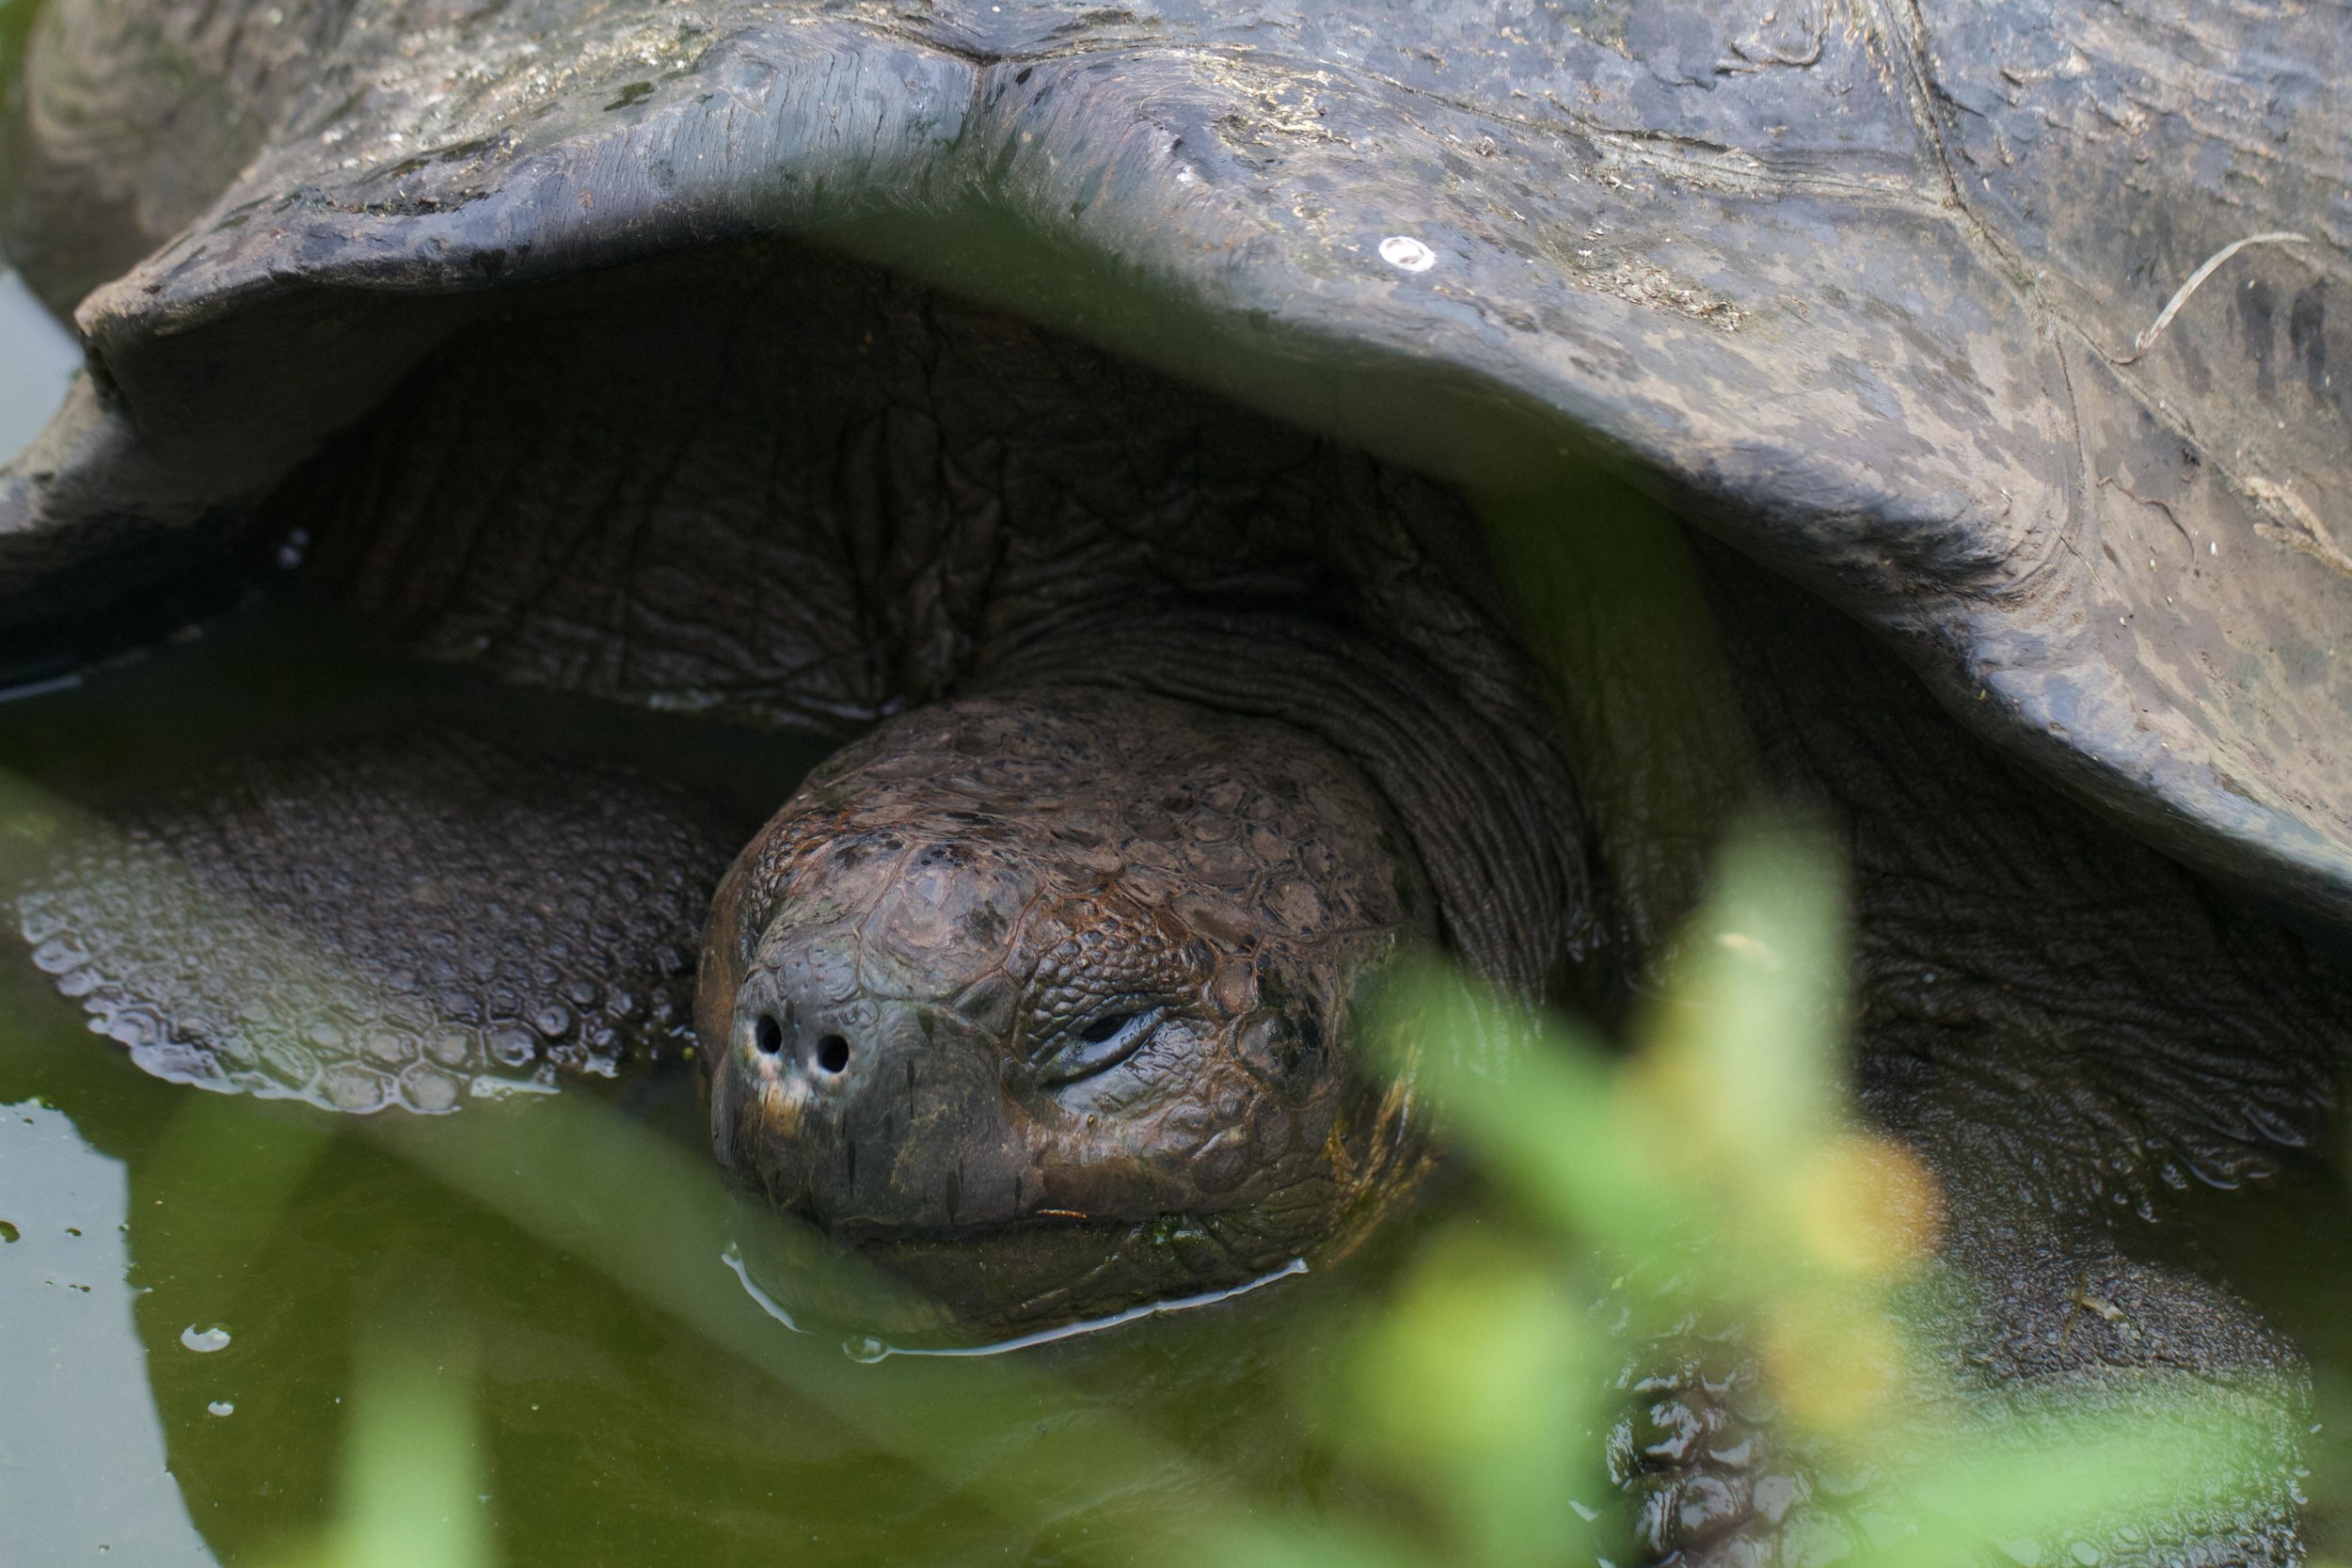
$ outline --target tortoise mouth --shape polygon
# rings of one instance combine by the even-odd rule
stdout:
[[[956,1338],[1002,1335],[1134,1304],[1088,1290],[1089,1279],[1112,1266],[1134,1243],[1141,1227],[1131,1224],[1047,1218],[999,1223],[961,1232],[928,1229],[893,1230],[860,1226],[863,1234],[840,1239],[848,1253],[906,1286],[945,1315],[932,1330],[952,1329]]]
[[[765,1306],[797,1327],[880,1337],[896,1348],[969,1348],[1245,1288],[1300,1266],[1297,1248],[1238,1236],[1229,1215],[1164,1214],[1141,1222],[1049,1214],[969,1227],[849,1225],[826,1232],[808,1223],[776,1233],[763,1203],[745,1194],[749,1223],[739,1229],[738,1265]]]

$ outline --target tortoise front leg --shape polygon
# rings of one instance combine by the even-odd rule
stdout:
[[[707,801],[614,765],[450,729],[416,729],[239,752],[165,779],[103,791],[83,812],[57,808],[62,831],[18,894],[15,913],[35,962],[147,1071],[171,1080],[366,1113],[390,1105],[429,1114],[571,1073],[603,1077],[682,1055],[690,1040],[693,964],[707,898],[737,841]]]
[[[2058,1538],[1999,1542],[2011,1560],[2179,1568],[2266,1567],[2301,1561],[2297,1444],[2310,1420],[2310,1374],[2302,1356],[2227,1287],[2187,1270],[2132,1256],[2100,1216],[2075,1217],[2032,1196],[2036,1172],[1952,1159],[1947,1149],[1934,1159],[1949,1214],[1937,1265],[1901,1312],[1951,1394],[1911,1388],[1898,1393],[1923,1423],[1965,1422],[1995,1442],[2010,1428],[2025,1442],[2036,1418],[2094,1408],[2156,1422],[2175,1419],[2185,1386],[2232,1427],[2216,1448],[2232,1462],[2196,1468],[2192,1482]],[[1920,1525],[1915,1487],[1924,1472],[1951,1462],[1930,1440],[1868,1457],[1809,1434],[1775,1386],[1761,1338],[1742,1325],[1688,1321],[1674,1333],[1629,1347],[1622,1373],[1629,1405],[1611,1438],[1612,1473],[1624,1488],[1643,1560],[1697,1565],[1824,1564],[1899,1544]]]
[[[2182,1192],[2255,1183],[2329,1139],[2352,1009],[2352,973],[2333,955],[2091,816],[1974,737],[1868,636],[1720,551],[1695,551],[1768,792],[1827,821],[1851,863],[1855,994],[1853,1087],[1867,1119],[1914,1150],[1943,1190],[1938,1264],[1910,1304],[1917,1330],[1966,1396],[2048,1411],[2082,1392],[2153,1402],[2160,1373],[2179,1374],[2241,1409],[2264,1458],[2171,1497],[2160,1528],[2035,1544],[2011,1555],[2056,1564],[2084,1546],[2107,1563],[2281,1563],[2298,1560],[2294,1458],[2310,1382],[2302,1358],[2223,1282],[2178,1265]],[[1703,1326],[1629,1352],[1629,1415],[1614,1449],[1647,1554],[1694,1562],[1826,1562],[1896,1527],[1882,1466],[1813,1460],[1774,1409],[1756,1337],[1737,1325]]]

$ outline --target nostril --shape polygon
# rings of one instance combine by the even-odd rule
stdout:
[[[849,1044],[845,1037],[836,1034],[828,1034],[820,1038],[818,1044],[817,1060],[818,1067],[828,1073],[839,1073],[847,1068],[850,1053]]]
[[[762,1053],[772,1055],[780,1052],[783,1045],[783,1030],[777,1020],[771,1015],[761,1015],[756,1021],[754,1032],[754,1041]]]

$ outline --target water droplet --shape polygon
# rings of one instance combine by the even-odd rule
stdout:
[[[227,1417],[233,1413],[234,1407],[233,1402],[227,1401],[215,1401],[208,1403],[207,1408],[209,1414],[215,1417]]]
[[[1409,236],[1398,235],[1386,238],[1379,244],[1378,251],[1383,260],[1402,270],[1416,273],[1427,271],[1437,262],[1436,253],[1421,240]]]
[[[852,1361],[864,1365],[878,1363],[891,1354],[891,1347],[876,1338],[869,1336],[859,1336],[845,1339],[842,1346],[844,1354]]]
[[[222,1325],[216,1323],[208,1326],[187,1325],[180,1338],[184,1348],[199,1354],[211,1354],[226,1348],[230,1342],[230,1333]]]

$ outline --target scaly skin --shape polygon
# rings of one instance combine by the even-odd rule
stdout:
[[[19,899],[19,925],[38,964],[146,1069],[166,1078],[366,1113],[388,1107],[438,1114],[510,1081],[552,1082],[556,1072],[611,1077],[623,1067],[675,1059],[687,1048],[697,917],[724,863],[727,841],[697,801],[622,769],[532,752],[462,734],[401,734],[224,761],[72,822]]]

